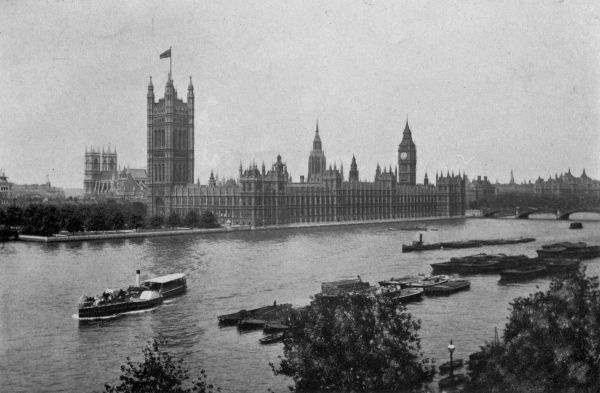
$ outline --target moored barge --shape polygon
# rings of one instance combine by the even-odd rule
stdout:
[[[420,235],[419,241],[413,241],[413,243],[409,245],[402,245],[402,252],[421,251],[443,249],[452,249],[471,248],[492,245],[504,245],[526,243],[535,241],[535,238],[522,237],[520,238],[497,239],[475,240],[457,241],[434,243],[427,244],[422,241],[422,235]]]
[[[546,266],[534,265],[530,266],[503,270],[500,274],[500,281],[518,281],[531,279],[540,277],[545,276],[548,272]]]
[[[588,259],[600,257],[600,246],[596,245],[588,245],[584,242],[573,243],[571,242],[562,242],[545,245],[543,245],[541,249],[535,250],[540,258],[548,258],[552,259],[561,258],[571,258]]]
[[[424,288],[425,295],[430,296],[447,296],[456,292],[470,289],[470,282],[466,280],[451,280],[446,283],[429,287]]]

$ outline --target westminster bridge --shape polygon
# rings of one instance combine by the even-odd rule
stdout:
[[[559,209],[541,208],[521,208],[517,207],[516,209],[495,209],[484,212],[483,217],[492,218],[511,217],[519,219],[529,219],[531,215],[542,214],[547,214],[554,215],[557,220],[569,220],[571,215],[577,213],[595,213],[600,215],[600,208],[585,208],[571,209],[563,211]]]

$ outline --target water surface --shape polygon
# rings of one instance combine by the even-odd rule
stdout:
[[[600,222],[584,222],[584,230],[568,230],[568,222],[551,220],[460,219],[444,221],[248,232],[199,236],[173,237],[58,244],[7,243],[0,254],[0,391],[15,392],[102,391],[104,383],[117,383],[120,367],[128,355],[139,360],[145,342],[161,333],[168,339],[171,354],[184,357],[188,369],[206,368],[209,379],[225,392],[266,391],[286,392],[290,379],[273,376],[269,366],[281,353],[281,345],[263,346],[257,344],[262,332],[240,334],[235,327],[218,328],[217,315],[276,302],[306,305],[311,294],[319,292],[321,281],[360,277],[373,283],[393,276],[430,272],[429,264],[479,252],[535,255],[535,249],[547,242],[566,240],[600,243]],[[422,323],[423,350],[429,356],[447,361],[447,344],[451,338],[456,346],[455,357],[465,358],[493,336],[495,327],[502,328],[506,322],[510,300],[547,287],[550,280],[540,279],[525,283],[498,285],[498,275],[470,276],[472,290],[443,298],[428,298],[407,307]],[[101,293],[107,287],[125,287],[133,283],[135,269],[142,269],[142,278],[183,271],[188,277],[188,293],[152,311],[84,325],[73,318],[80,295]],[[418,238],[419,231],[404,229],[425,226],[439,230],[423,232],[425,241],[530,236],[538,239],[533,243],[460,250],[444,250],[402,254],[401,245]],[[588,274],[599,275],[600,259],[585,262]]]

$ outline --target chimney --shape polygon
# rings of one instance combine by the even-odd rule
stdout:
[[[304,179],[305,179],[304,175],[301,175],[300,178],[300,183],[304,183]]]
[[[485,177],[484,175],[484,181],[487,181],[488,180],[486,175]]]
[[[136,270],[136,277],[135,286],[138,287],[140,286],[140,270],[138,270],[140,269]]]
[[[480,181],[481,181],[481,176],[477,176],[477,180]]]

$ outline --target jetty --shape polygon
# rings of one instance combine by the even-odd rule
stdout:
[[[244,330],[263,329],[267,324],[271,324],[280,329],[292,311],[292,305],[287,303],[285,304],[277,304],[276,302],[272,305],[264,306],[249,310],[243,309],[233,313],[220,315],[218,316],[219,326],[237,326],[241,329]]]

